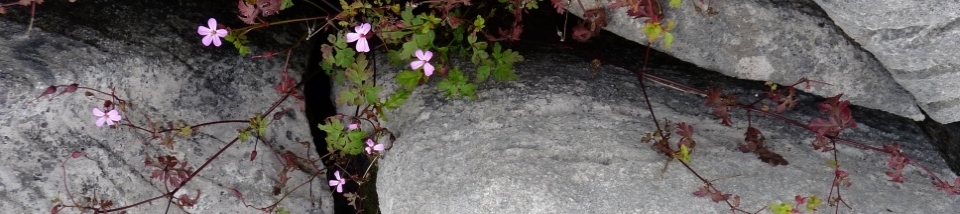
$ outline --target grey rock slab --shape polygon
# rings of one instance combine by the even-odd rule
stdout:
[[[655,129],[633,74],[622,68],[603,65],[596,74],[591,74],[588,61],[557,50],[523,51],[526,61],[515,66],[521,80],[515,82],[480,84],[477,101],[450,100],[434,87],[439,78],[433,78],[412,94],[406,104],[387,114],[390,119],[385,125],[399,136],[381,159],[377,182],[381,210],[385,213],[728,213],[726,205],[695,197],[691,194],[703,184],[674,160],[664,169],[667,159],[639,140]],[[797,194],[827,196],[832,178],[832,169],[825,164],[831,155],[811,149],[812,134],[781,122],[755,116],[753,124],[761,129],[772,149],[786,157],[791,165],[773,167],[756,159],[756,155],[737,152],[736,144],[743,141],[746,123],[743,111],[733,111],[734,127],[722,126],[703,104],[703,98],[652,84],[649,93],[658,118],[693,125],[697,145],[690,165],[724,192],[742,196],[742,209],[754,211],[777,201],[790,203]],[[841,209],[841,213],[938,213],[960,209],[960,197],[939,193],[916,168],[908,168],[906,183],[898,184],[887,181],[885,154],[839,146],[840,162],[851,174],[854,185],[843,189],[843,196],[854,210]],[[876,146],[897,141],[903,145],[904,151],[950,181],[950,172],[919,130],[910,121],[867,117],[860,126],[841,135]],[[801,122],[819,116],[811,96],[804,95],[802,107],[784,114]],[[387,91],[394,87],[392,71],[377,71]],[[667,71],[653,69],[669,78],[681,78],[696,69]],[[724,84],[725,89],[741,94],[760,93]],[[723,85],[724,79],[705,75],[699,79]]]
[[[150,20],[169,21],[150,29],[139,28],[113,31],[87,26],[92,23],[72,23],[68,15],[59,17],[50,13],[41,19],[29,35],[25,35],[26,25],[0,18],[0,155],[0,209],[15,213],[49,213],[55,199],[72,206],[71,198],[81,204],[84,197],[112,200],[116,208],[165,194],[165,184],[150,177],[153,169],[143,166],[146,156],[172,155],[196,169],[237,136],[237,130],[250,126],[244,122],[209,125],[194,131],[195,135],[187,137],[178,136],[172,150],[161,146],[159,140],[150,140],[150,133],[124,126],[119,129],[96,127],[91,109],[102,106],[104,96],[86,97],[82,88],[75,93],[33,100],[48,86],[77,83],[81,86],[107,91],[115,88],[116,94],[131,103],[122,114],[124,123],[146,127],[147,122],[182,122],[193,124],[223,120],[245,120],[270,107],[280,96],[273,88],[283,67],[283,58],[260,60],[237,56],[234,49],[202,47],[195,28],[207,19],[191,22],[182,17],[144,18],[149,16],[113,16],[114,22],[93,24],[143,26]],[[279,109],[292,109],[279,120],[271,121],[266,138],[274,149],[262,143],[242,142],[227,148],[176,195],[188,194],[193,198],[201,191],[198,204],[188,208],[170,207],[170,213],[256,213],[260,211],[246,206],[232,194],[231,187],[241,191],[248,206],[266,207],[278,201],[280,206],[295,213],[331,213],[331,198],[326,182],[300,170],[286,172],[289,182],[279,188],[281,195],[273,194],[283,167],[279,154],[288,151],[302,158],[317,156],[309,142],[312,138],[297,103],[291,100],[280,104]],[[163,213],[168,207],[167,200],[161,199],[129,209],[129,213]],[[250,162],[250,153],[255,147],[259,153],[258,158]],[[69,158],[76,151],[86,152],[82,158]],[[79,213],[78,209],[65,209],[60,213]],[[46,29],[55,29],[69,34],[52,33]]]
[[[661,44],[653,45],[656,49],[704,68],[739,78],[764,81],[771,81],[782,84],[792,84],[802,78],[826,82],[832,85],[815,85],[807,91],[822,96],[832,96],[842,93],[855,104],[892,113],[916,120],[924,119],[916,104],[912,94],[899,85],[883,65],[855,43],[845,38],[842,30],[838,27],[811,1],[773,1],[759,0],[737,1],[710,1],[713,7],[719,12],[715,15],[705,15],[694,11],[694,0],[686,1],[678,8],[665,8],[666,18],[676,22],[676,27],[672,32],[675,37],[672,47],[666,50]],[[608,25],[605,29],[629,40],[643,44],[647,44],[647,38],[640,30],[645,22],[626,15],[626,7],[614,10],[607,9]],[[582,16],[583,8],[572,2],[569,11]],[[598,8],[597,1],[580,1],[586,9]],[[608,1],[598,1],[606,5]]]
[[[889,71],[897,82],[912,94],[920,105],[931,118],[944,124],[960,121],[960,94],[956,93],[960,88],[960,57],[956,50],[960,43],[960,31],[958,27],[960,16],[960,1],[921,1],[865,0],[843,1],[815,0],[838,26],[851,38],[873,54]]]

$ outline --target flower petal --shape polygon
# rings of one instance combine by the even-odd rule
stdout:
[[[367,154],[372,154],[372,147],[366,147],[365,150]]]
[[[372,26],[368,23],[364,23],[356,27],[355,28],[356,32],[362,34],[366,34],[370,31],[371,27]]]
[[[423,55],[425,53],[421,50],[417,50],[415,51],[415,55],[419,60],[426,61],[423,59]]]
[[[211,31],[211,29],[204,26],[198,26],[198,28],[197,33],[204,36],[209,35]]]
[[[347,33],[346,36],[347,42],[350,43],[358,40],[362,36],[358,33]]]
[[[107,118],[103,117],[98,117],[100,118],[96,121],[96,125],[99,127],[102,127],[107,120]]]
[[[97,108],[94,108],[93,111],[92,111],[94,115],[98,117],[102,117],[104,116],[104,112]]]
[[[425,64],[427,62],[423,61],[421,61],[417,60],[419,61],[414,61],[410,63],[411,69],[415,70],[419,68]]]
[[[339,180],[329,180],[328,182],[329,186],[334,186],[339,185]]]
[[[424,66],[424,74],[427,76],[431,76],[434,70],[434,66],[428,63],[425,63]]]
[[[342,193],[342,184],[338,185],[337,186],[337,191],[338,193]]]
[[[429,51],[423,52],[419,50],[416,53],[417,58],[423,61],[429,61],[432,57],[432,52]]]
[[[357,51],[360,52],[368,52],[370,51],[366,38],[361,38],[358,40],[357,47]]]
[[[216,29],[217,27],[217,22],[214,18],[210,18],[209,20],[208,18],[208,28],[211,29]]]
[[[111,110],[111,111],[107,113],[108,118],[113,121],[120,121],[122,118],[116,110]]]
[[[220,37],[224,37],[228,35],[228,31],[224,29],[217,29],[216,32],[216,36]]]
[[[206,35],[202,40],[202,42],[205,46],[209,46],[213,41],[213,38],[216,36],[210,35]]]
[[[342,180],[341,176],[340,175],[339,171],[335,171],[335,176],[337,180]]]
[[[369,146],[373,146],[376,144],[372,141],[373,140],[368,138],[366,142],[367,145]]]
[[[213,44],[217,47],[218,47],[222,45],[222,41],[221,43],[220,37],[218,37],[215,35],[211,35],[210,37],[212,38],[213,42]]]
[[[377,145],[373,147],[373,149],[379,151],[383,151],[385,147],[384,146],[383,144],[377,144]]]

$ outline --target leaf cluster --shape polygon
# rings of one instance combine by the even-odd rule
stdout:
[[[680,138],[676,144],[676,148],[670,147],[670,141],[672,129],[669,121],[664,120],[664,127],[652,133],[647,133],[640,141],[644,143],[652,143],[652,147],[659,153],[671,158],[677,159],[685,163],[689,163],[692,151],[696,146],[696,142],[693,138],[694,130],[692,126],[683,122],[677,123],[676,126],[677,129],[676,134],[680,136]]]
[[[327,142],[327,150],[333,152],[337,152],[340,156],[349,155],[359,155],[363,150],[363,140],[367,138],[367,134],[359,129],[350,130],[346,129],[344,124],[339,119],[331,117],[327,119],[325,123],[317,126],[328,134],[325,139]]]

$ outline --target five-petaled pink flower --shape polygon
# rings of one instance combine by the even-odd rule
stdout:
[[[222,43],[221,42],[220,37],[224,37],[228,35],[228,31],[224,29],[217,29],[217,21],[213,18],[208,19],[208,26],[199,26],[197,31],[200,35],[204,36],[202,41],[205,46],[209,46],[212,42],[215,46],[219,47]]]
[[[92,111],[95,116],[99,118],[96,122],[97,127],[101,127],[105,124],[109,125],[110,126],[114,125],[114,121],[120,121],[122,118],[116,110],[110,110],[109,112],[105,112],[101,110],[98,108],[94,108]]]
[[[370,50],[366,39],[367,35],[371,29],[371,25],[367,22],[355,27],[356,33],[346,33],[347,43],[357,41],[356,50],[359,52],[369,52]]]
[[[337,192],[340,193],[342,192],[342,187],[346,182],[346,180],[340,176],[340,175],[339,171],[335,171],[335,175],[336,179],[334,180],[329,180],[329,186],[336,186],[337,188]]]
[[[434,70],[434,67],[428,62],[432,57],[432,52],[428,51],[425,52],[421,50],[417,50],[415,53],[416,56],[419,60],[411,62],[410,64],[411,68],[415,70],[421,67],[423,67],[424,71],[425,76],[431,76]]]
[[[382,152],[384,149],[384,145],[382,144],[375,144],[375,142],[371,139],[367,139],[366,143],[367,145],[367,147],[365,149],[368,154],[372,154],[373,150]]]

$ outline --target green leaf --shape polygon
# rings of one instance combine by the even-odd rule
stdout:
[[[835,167],[839,167],[839,163],[835,160],[828,160],[827,163],[828,166]]]
[[[492,69],[490,66],[484,65],[483,66],[479,66],[477,69],[476,79],[475,81],[476,83],[480,83],[484,82],[488,78],[490,74]]]
[[[500,81],[511,81],[516,80],[519,78],[513,71],[511,66],[497,66],[494,70],[493,74],[494,78]]]
[[[325,124],[318,124],[318,128],[326,132],[328,136],[324,139],[327,143],[327,149],[330,151],[336,151],[343,147],[341,141],[341,137],[343,133],[344,126],[339,119],[335,119],[327,118]]]
[[[290,214],[290,211],[286,210],[281,206],[278,206],[278,209],[276,210],[276,214]]]
[[[350,82],[357,85],[361,84],[363,80],[365,80],[359,73],[357,70],[353,69],[353,65],[351,67],[346,69],[345,72],[347,79]]]
[[[497,59],[501,58],[501,52],[502,48],[499,43],[500,42],[494,42],[494,47],[493,45],[492,53],[493,57]]]
[[[238,137],[241,142],[246,142],[251,136],[251,134],[249,130],[240,130],[239,133]]]
[[[485,28],[485,20],[479,15],[478,14],[477,19],[474,20],[473,27],[474,27],[473,31],[474,33],[482,31],[483,28]],[[472,41],[471,43],[473,43]]]
[[[476,35],[477,34],[472,34],[467,37],[467,39],[469,44],[474,45],[476,42],[478,38]]]
[[[401,60],[399,56],[401,52],[397,50],[389,50],[387,54],[388,59],[388,63],[393,66],[399,67],[403,65],[404,64],[404,60]]]
[[[676,8],[680,6],[682,2],[681,0],[670,0],[669,5],[669,7],[674,8]]]
[[[448,72],[448,77],[453,80],[455,84],[460,85],[465,84],[467,81],[467,77],[458,67],[453,68],[449,74]]]
[[[664,46],[666,49],[670,49],[673,41],[673,37],[672,33],[666,32],[664,35]]]
[[[415,51],[419,49],[419,47],[415,39],[407,42],[402,45],[402,48],[400,54],[398,55],[398,59],[405,61],[411,59],[411,57],[414,53]]]
[[[190,128],[190,126],[186,124],[184,124],[180,129],[179,127],[178,133],[182,136],[191,136],[192,134],[192,128]]]
[[[441,90],[445,92],[446,93],[444,93],[447,98],[451,97],[455,94],[459,94],[458,89],[455,83],[448,77],[449,78],[445,78],[438,83],[437,87]]]
[[[366,139],[367,134],[357,129],[349,132],[347,136],[347,141],[342,149],[343,153],[350,155],[355,155],[360,154],[363,150],[363,141],[365,137]]]
[[[510,49],[508,49],[502,53],[499,58],[500,65],[504,65],[511,66],[511,68],[513,64],[517,62],[523,61],[524,59],[520,54],[519,56],[519,52],[513,51]]]
[[[691,160],[689,148],[685,145],[680,145],[680,150],[679,154],[676,154],[675,157],[681,161],[685,163],[689,164],[690,158]]]
[[[283,0],[281,4],[281,5],[280,9],[283,10],[292,7],[294,5],[292,1],[293,0]]]
[[[662,29],[659,24],[660,23],[646,23],[642,29],[642,31],[648,38],[648,42],[651,43],[655,42],[659,37],[662,33]]]
[[[414,17],[413,12],[413,7],[406,7],[406,9],[401,13],[401,17],[407,26],[410,26]]]
[[[404,103],[411,93],[411,91],[404,89],[400,89],[393,94],[385,101],[384,106],[388,109],[395,109],[399,107]]]
[[[367,104],[376,104],[380,101],[377,95],[381,92],[381,87],[377,86],[375,86],[370,82],[369,81],[367,85],[366,83],[362,89],[365,100]]]
[[[328,41],[332,44],[338,49],[346,49],[347,47],[345,36],[343,33],[340,33],[336,35],[332,35],[332,34],[328,36]]]
[[[777,214],[790,214],[792,209],[792,205],[786,203],[778,202],[780,203],[775,203],[770,205],[770,209],[772,213]]]
[[[357,60],[355,58],[356,53],[351,49],[338,49],[336,50],[335,59],[335,64],[338,66],[342,67],[346,67]]]
[[[526,10],[529,10],[538,9],[538,2],[540,1],[527,1],[524,6]]]
[[[473,54],[471,58],[471,62],[477,65],[481,64],[482,62],[487,60],[489,57],[488,53],[482,50],[479,50],[475,48],[473,52]],[[479,44],[481,43],[476,43]]]
[[[820,198],[816,195],[813,195],[809,197],[805,208],[808,212],[812,212],[818,209],[822,202]]]
[[[346,90],[342,90],[338,96],[337,95],[336,102],[337,104],[346,105],[356,105],[355,101],[358,99],[359,95],[358,89],[355,87],[350,87]]]
[[[266,136],[266,134],[268,123],[267,119],[258,113],[257,112],[255,119],[256,121],[257,119],[257,127],[255,127],[257,131],[258,136]]]
[[[429,32],[422,34],[414,34],[413,39],[416,43],[418,49],[430,49],[433,47],[433,43],[435,35],[433,31],[429,31]]]
[[[397,74],[396,79],[397,83],[404,87],[404,89],[411,90],[411,91],[418,85],[420,80],[422,77],[422,73],[420,72],[412,71],[408,70],[404,70]]]
[[[468,83],[464,84],[460,87],[460,95],[464,97],[468,97],[472,99],[472,100],[476,100],[477,99],[476,90],[477,86],[475,84]]]

